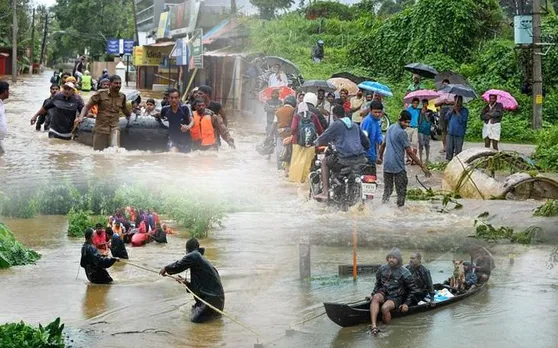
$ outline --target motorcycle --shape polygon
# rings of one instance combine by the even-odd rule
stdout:
[[[340,159],[340,170],[330,170],[329,181],[329,193],[328,191],[329,202],[340,207],[343,211],[347,211],[350,207],[358,203],[373,199],[377,189],[376,176],[372,174],[371,167],[365,160],[361,161],[344,161]],[[310,189],[308,198],[313,199],[323,191],[322,174],[322,162],[326,156],[333,155],[335,151],[332,146],[325,148],[319,147],[316,152],[316,157],[311,169],[309,176]]]
[[[440,140],[439,139],[442,134],[442,130],[440,124],[440,117],[438,113],[434,113],[432,114],[431,131],[431,139],[437,141],[435,140]]]

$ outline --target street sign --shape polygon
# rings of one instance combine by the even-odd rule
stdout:
[[[192,63],[189,69],[193,69],[195,68],[199,69],[203,69],[203,29],[196,29],[193,36],[191,40],[192,48],[191,55],[192,53]]]
[[[117,39],[108,39],[107,42],[107,54],[118,55],[119,53],[119,40]]]
[[[107,54],[116,55],[132,55],[134,46],[134,40],[122,39],[107,39]]]
[[[174,55],[173,55],[176,59],[176,65],[181,66],[187,65],[189,64],[190,54],[190,49],[188,41],[185,39],[178,39],[176,42],[176,46],[174,51]]]

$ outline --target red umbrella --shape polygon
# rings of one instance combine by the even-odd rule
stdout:
[[[258,98],[262,103],[266,103],[267,101],[271,99],[272,92],[275,90],[279,90],[279,99],[283,100],[288,96],[295,96],[296,92],[292,89],[288,87],[284,86],[280,86],[282,87],[269,87],[259,92]]]

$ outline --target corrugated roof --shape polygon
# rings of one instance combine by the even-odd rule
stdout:
[[[226,47],[220,49],[209,51],[204,52],[204,56],[211,57],[229,57],[227,56],[234,57],[246,57],[248,53],[234,51],[234,48],[230,47]]]
[[[225,20],[220,23],[214,27],[204,34],[203,39],[203,44],[210,44],[219,38],[225,36],[231,32],[240,25],[239,21],[235,19],[230,20]]]
[[[174,46],[175,44],[175,42],[173,41],[162,41],[164,42],[152,43],[154,44],[143,45],[146,47],[163,47]]]

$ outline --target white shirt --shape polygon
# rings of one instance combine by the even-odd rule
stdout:
[[[4,139],[6,135],[7,131],[7,122],[4,105],[3,101],[0,98],[0,141]]]
[[[278,73],[279,74],[273,73],[271,74],[268,81],[268,87],[275,87],[288,86],[288,80],[286,74],[282,72]]]

